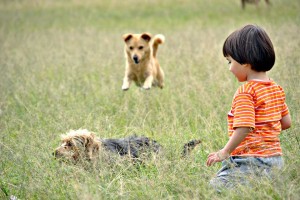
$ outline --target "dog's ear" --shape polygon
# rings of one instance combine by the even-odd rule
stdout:
[[[61,134],[60,137],[61,141],[69,140],[71,138],[66,134]]]
[[[152,37],[151,34],[147,33],[143,33],[141,36],[141,39],[142,37],[145,41],[149,42],[150,41]]]
[[[129,41],[132,37],[133,35],[129,33],[126,34],[125,33],[122,37],[124,41],[125,42]]]
[[[94,140],[95,136],[93,133],[89,133],[91,134],[85,137],[85,147],[88,148],[94,144]]]

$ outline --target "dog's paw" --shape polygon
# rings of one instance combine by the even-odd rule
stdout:
[[[163,83],[162,85],[161,83],[158,87],[161,89],[165,88],[164,87]]]
[[[145,90],[150,90],[151,88],[151,86],[143,86],[142,88]]]
[[[129,88],[129,86],[124,86],[123,84],[122,89],[123,91],[127,91]]]
[[[144,90],[148,90],[151,89],[152,83],[146,82],[145,82],[142,87]]]

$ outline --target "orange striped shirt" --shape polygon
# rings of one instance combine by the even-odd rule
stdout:
[[[281,124],[280,122],[281,118],[289,113],[288,107],[285,102],[285,94],[282,88],[273,81],[266,81],[252,80],[239,87],[234,96],[231,109],[228,115],[228,130],[230,138],[233,133],[235,128],[242,127],[254,128],[231,154],[233,156],[247,156],[266,157],[282,155],[282,150],[280,144],[279,135],[281,131]]]

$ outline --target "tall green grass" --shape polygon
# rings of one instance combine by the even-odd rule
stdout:
[[[284,1],[274,0],[269,9],[262,0],[258,8],[252,5],[247,6],[246,10],[242,10],[239,1],[197,1],[187,0],[119,1],[115,0],[59,1],[9,1],[1,0],[0,5],[0,185],[0,200],[12,195],[22,199],[221,199],[240,199],[241,195],[246,199],[296,199],[300,196],[299,174],[299,159],[300,92],[299,88],[300,64],[299,52],[300,48],[299,32],[300,28],[300,2],[289,0]],[[222,148],[227,140],[226,114],[230,107],[232,97],[239,84],[230,72],[221,51],[224,40],[231,32],[247,23],[254,23],[264,27],[272,39],[277,56],[276,63],[269,76],[284,87],[294,126],[280,135],[286,164],[282,173],[273,182],[254,180],[256,188],[239,188],[235,191],[219,195],[208,186],[208,182],[215,174],[219,168],[219,164],[209,168],[205,165],[207,153]],[[164,146],[163,155],[149,160],[143,165],[134,165],[125,161],[119,161],[112,165],[103,163],[95,169],[87,170],[79,166],[61,165],[51,156],[53,150],[59,143],[59,136],[69,129],[86,128],[97,133],[101,138],[122,137],[132,134],[145,135],[155,139]],[[162,90],[155,88],[148,91],[143,91],[133,85],[127,93],[121,90],[125,64],[124,59],[122,35],[128,32],[140,32],[161,33],[166,36],[166,43],[159,48],[159,60],[166,74],[166,87]],[[188,159],[180,159],[183,142],[199,137],[203,142]]]

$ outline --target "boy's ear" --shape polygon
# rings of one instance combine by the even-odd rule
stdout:
[[[145,41],[149,42],[150,41],[152,37],[151,34],[147,33],[143,33],[141,36],[141,39],[142,37]]]
[[[128,34],[124,34],[122,37],[124,41],[125,42],[129,41],[132,37],[132,34],[130,33],[126,33]]]

